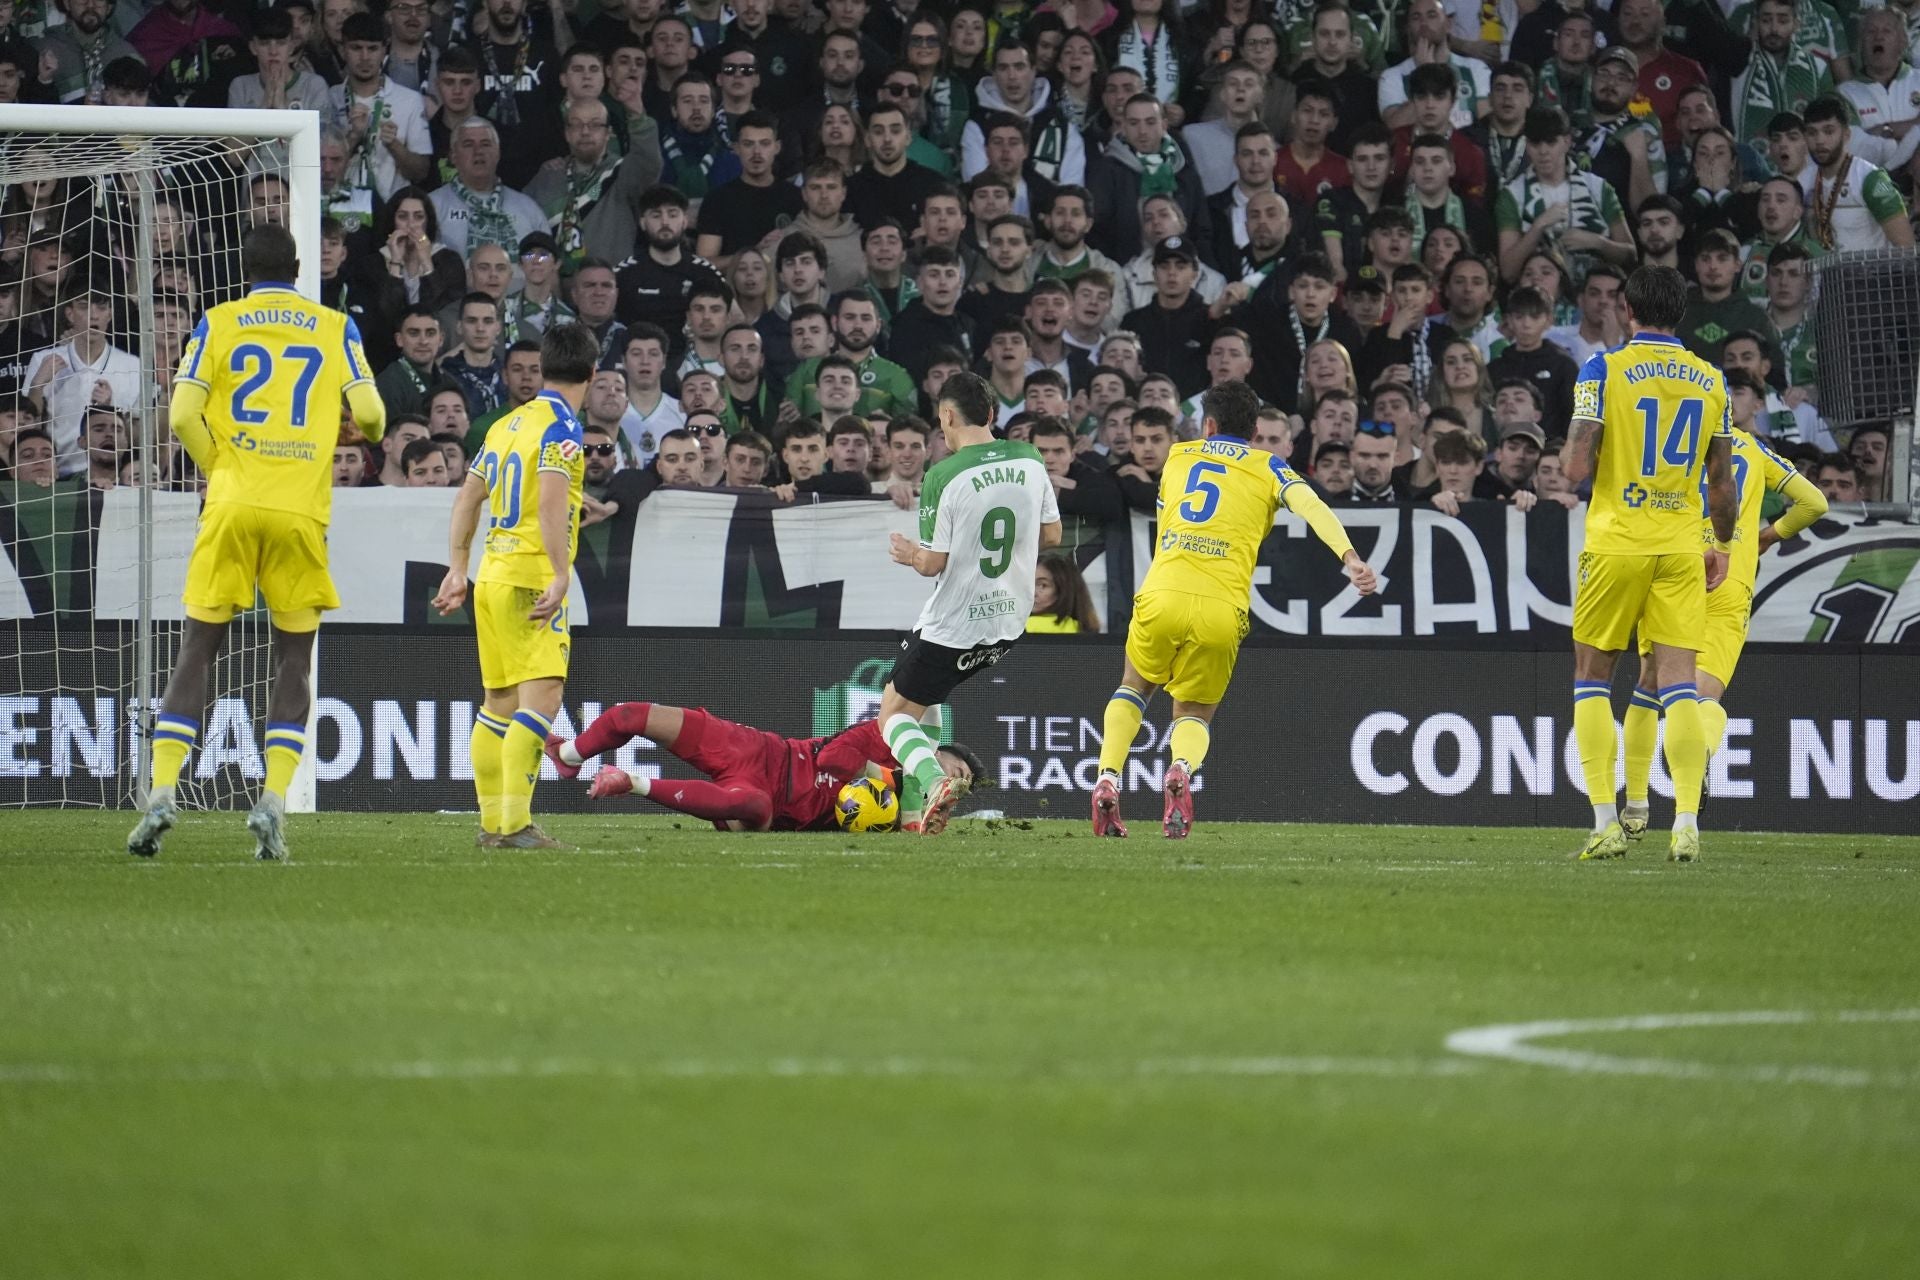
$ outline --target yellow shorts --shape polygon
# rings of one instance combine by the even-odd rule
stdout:
[[[569,667],[570,639],[567,605],[563,604],[554,616],[543,622],[528,619],[540,590],[495,582],[478,582],[472,587],[482,682],[486,689],[505,689],[533,679],[565,678]]]
[[[1717,679],[1723,688],[1729,687],[1747,636],[1752,600],[1752,587],[1728,582],[1707,595],[1705,627],[1696,662],[1698,670]],[[1652,642],[1644,633],[1638,642],[1641,655],[1651,653]]]
[[[1583,551],[1579,559],[1572,632],[1574,641],[1607,652],[1624,651],[1637,626],[1643,639],[1684,649],[1699,650],[1704,633],[1706,601],[1704,556],[1698,551],[1657,555],[1599,554]]]
[[[234,503],[216,503],[203,508],[182,598],[191,616],[210,622],[227,620],[236,612],[252,609],[261,596],[283,630],[311,630],[318,626],[318,612],[339,607],[340,602],[329,572],[325,524],[311,517]]]
[[[1176,591],[1158,590],[1137,595],[1124,652],[1135,670],[1151,683],[1164,686],[1174,700],[1215,705],[1222,701],[1233,673],[1240,644],[1249,631],[1248,608],[1222,599]]]

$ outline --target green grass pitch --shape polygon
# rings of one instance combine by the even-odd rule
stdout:
[[[151,865],[121,853],[127,815],[15,813],[0,817],[0,1276],[1009,1278],[1913,1276],[1920,1246],[1920,839],[1709,835],[1702,865],[1671,867],[1652,838],[1622,864],[1570,865],[1568,831],[1203,825],[1191,841],[1095,841],[1079,823],[959,824],[947,837],[727,836],[664,819],[555,818],[574,853],[477,852],[470,817],[332,815],[294,820],[290,865],[255,864],[237,816],[191,816]],[[1763,1012],[1767,1019],[1592,1029],[1587,1019]],[[1562,1021],[1572,1027],[1458,1039],[1468,1028]]]

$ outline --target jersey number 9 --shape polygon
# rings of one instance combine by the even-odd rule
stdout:
[[[1009,568],[1016,539],[1017,520],[1014,512],[1006,507],[996,507],[987,512],[982,522],[980,533],[981,548],[991,554],[980,558],[981,573],[990,580],[1000,576]]]

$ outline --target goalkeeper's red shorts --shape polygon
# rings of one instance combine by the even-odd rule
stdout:
[[[680,759],[720,785],[756,788],[778,798],[781,792],[789,741],[781,736],[727,720],[700,709],[684,709],[681,731],[672,750]]]

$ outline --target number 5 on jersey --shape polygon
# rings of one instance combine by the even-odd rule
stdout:
[[[1188,476],[1184,499],[1177,510],[1181,518],[1190,524],[1202,524],[1211,519],[1217,508],[1222,493],[1214,477],[1223,477],[1229,472],[1225,464],[1211,461],[1200,461],[1193,464]]]

